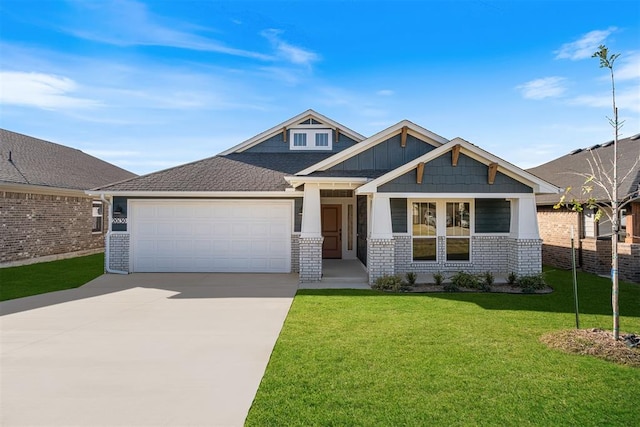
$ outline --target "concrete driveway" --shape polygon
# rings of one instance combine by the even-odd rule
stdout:
[[[297,274],[158,274],[104,275],[80,288],[0,303],[2,344],[0,380],[0,424],[4,426],[195,426],[239,426],[243,424],[296,291],[298,280]]]

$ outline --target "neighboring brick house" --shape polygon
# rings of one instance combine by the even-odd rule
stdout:
[[[370,282],[383,275],[409,272],[424,273],[460,271],[529,274],[541,272],[541,246],[536,219],[535,193],[559,193],[556,187],[460,138],[448,140],[406,120],[367,138],[310,109],[214,157],[95,189],[91,194],[110,200],[112,220],[107,247],[107,267],[122,272],[298,272],[302,282],[322,281],[323,259],[359,259],[368,272]]]
[[[94,187],[131,178],[136,175],[78,150],[6,130],[0,129],[0,268],[104,251],[104,236],[107,226],[102,202],[98,198],[87,195],[85,191]]]
[[[573,226],[577,265],[585,271],[603,275],[611,274],[611,223],[604,214],[599,222],[595,220],[594,211],[588,209],[583,212],[575,212],[566,208],[554,209],[553,207],[560,199],[560,195],[537,195],[536,199],[540,232],[543,242],[543,263],[565,269],[572,267],[571,243],[571,230]],[[617,149],[618,153],[619,203],[627,202],[620,220],[620,236],[618,245],[619,263],[619,277],[625,280],[640,282],[640,198],[638,192],[640,184],[640,134],[627,138],[619,139]],[[581,189],[585,182],[585,178],[577,174],[590,172],[589,162],[594,163],[594,159],[600,159],[603,165],[612,170],[614,149],[613,141],[583,149],[577,149],[566,155],[527,171],[562,188],[573,188],[572,193],[580,197]],[[591,195],[601,202],[610,203],[606,194],[599,186],[590,184],[593,189]]]

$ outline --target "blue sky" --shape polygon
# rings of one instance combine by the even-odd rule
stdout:
[[[634,1],[313,1],[61,1],[1,0],[0,7],[0,127],[74,147],[140,174],[211,156],[311,108],[368,137],[406,118],[446,138],[463,138],[525,169],[581,148],[612,139],[610,76],[591,55],[602,42],[621,57],[615,62],[617,99],[625,137],[640,133],[640,2]]]

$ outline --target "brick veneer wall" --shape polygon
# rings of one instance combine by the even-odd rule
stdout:
[[[509,272],[513,272],[520,276],[536,275],[542,272],[542,239],[509,239],[509,251],[508,266]]]
[[[316,282],[321,280],[322,274],[322,249],[323,237],[314,237],[310,238],[306,237],[299,237],[299,274],[300,282]]]
[[[370,239],[366,242],[368,243],[367,254],[367,262],[369,277],[369,284],[373,284],[380,277],[387,275],[395,275],[395,243],[394,239]]]
[[[299,272],[300,253],[299,236],[295,234],[291,236],[291,272]]]
[[[129,233],[111,233],[108,238],[109,250],[109,260],[104,261],[109,263],[108,267],[113,270],[127,272],[129,272],[130,237]]]
[[[446,257],[445,238],[439,237],[439,250],[437,262],[414,262],[412,259],[411,236],[405,235],[394,235],[395,249],[395,273],[402,274],[409,272],[421,273],[450,272],[463,271],[476,274],[490,271],[496,274],[509,274],[509,252],[511,248],[510,239],[506,236],[472,236],[471,241],[472,262],[466,262],[444,261]]]
[[[576,212],[565,210],[555,210],[551,207],[539,206],[537,216],[539,225],[540,235],[543,240],[542,251],[542,264],[564,269],[572,269],[571,242],[571,225],[574,229],[576,256],[577,266],[587,272],[603,275],[609,275],[611,268],[611,241],[606,239],[579,238],[582,234],[580,215]],[[619,275],[621,279],[640,283],[640,244],[618,243],[619,261]]]
[[[98,250],[104,247],[104,233],[93,233],[92,198],[46,194],[0,191],[0,263],[5,263],[94,249]],[[106,227],[103,214],[103,231]]]
[[[542,260],[543,264],[568,269],[572,267],[571,243],[571,228],[573,225],[575,239],[574,244],[579,251],[580,241],[579,237],[582,235],[581,223],[579,213],[563,209],[556,210],[551,207],[547,207],[539,206],[537,215],[540,236],[543,241],[542,254]]]

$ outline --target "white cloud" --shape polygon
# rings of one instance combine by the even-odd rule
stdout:
[[[146,5],[135,1],[125,0],[94,3],[77,2],[78,7],[82,7],[83,19],[69,27],[61,29],[77,37],[99,42],[121,46],[144,45],[165,46],[200,51],[208,51],[263,60],[274,60],[271,56],[256,52],[230,47],[220,42],[183,30],[179,28],[193,29],[193,25],[175,21],[161,23],[162,19],[149,12]]]
[[[392,90],[387,89],[383,89],[376,92],[376,94],[380,96],[391,96],[395,94],[396,93]]]
[[[268,29],[261,32],[261,35],[267,39],[276,50],[276,54],[280,57],[294,64],[299,65],[309,66],[320,59],[319,55],[313,52],[290,44],[284,41],[280,37],[283,31],[275,29]]]
[[[604,42],[608,36],[618,29],[615,27],[611,27],[606,30],[596,30],[588,32],[579,39],[573,42],[563,44],[558,50],[554,51],[556,59],[563,59],[578,60],[588,58],[597,50],[598,46]]]
[[[640,87],[636,85],[624,88],[616,88],[616,105],[619,111],[619,114],[623,114],[625,111],[640,112]],[[608,109],[607,112],[612,111],[612,96],[610,92],[597,95],[584,95],[575,97],[569,100],[569,104],[577,106],[584,106],[588,107]]]
[[[43,73],[29,72],[1,71],[0,76],[0,102],[4,104],[30,106],[45,109],[65,109],[88,108],[99,106],[99,101],[72,96],[72,93],[78,91],[78,84],[73,80],[66,77]]]
[[[629,80],[640,79],[640,53],[636,52],[632,52],[627,54],[623,54],[619,59],[619,63],[616,62],[614,65],[614,72],[616,81],[622,81]]]
[[[521,90],[523,97],[527,99],[534,99],[538,100],[553,97],[560,97],[566,90],[565,84],[566,79],[562,77],[554,76],[552,77],[548,77],[532,80],[516,87],[516,88]]]

